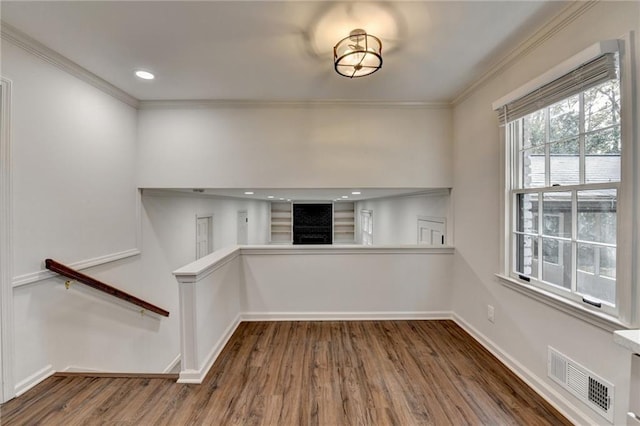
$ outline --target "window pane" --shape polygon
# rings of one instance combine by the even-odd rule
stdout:
[[[523,141],[523,148],[526,148],[534,146],[542,146],[545,142],[545,110],[541,110],[528,115],[523,118],[523,130],[524,134]]]
[[[517,229],[519,232],[532,233],[538,233],[538,194],[517,194],[517,202],[519,214],[518,217]]]
[[[562,241],[549,238],[542,238],[543,252],[542,279],[547,282],[555,285],[569,289],[571,288],[572,259],[571,250],[571,242],[567,241]]]
[[[557,184],[562,185],[572,185],[580,183],[579,168],[579,146],[578,139],[574,138],[569,140],[550,144],[550,184],[553,185]]]
[[[544,235],[569,238],[571,237],[571,192],[548,192],[543,194],[543,209],[542,232]]]
[[[549,125],[550,129],[549,140],[551,142],[569,138],[578,135],[579,131],[579,95],[576,95],[559,102],[549,107]]]
[[[619,81],[615,80],[611,80],[584,92],[585,131],[590,131],[602,128],[616,124],[620,122],[620,100]]]
[[[545,163],[544,146],[534,148],[521,151],[521,167],[522,187],[526,188],[545,187]]]
[[[577,217],[578,239],[580,240],[612,244],[616,244],[617,227],[617,191],[613,189],[601,190],[577,191]]]
[[[592,133],[585,136],[585,183],[612,182],[620,181],[620,125],[614,127]]]
[[[585,136],[585,155],[602,155],[607,154],[620,155],[620,126],[616,124],[616,126],[590,133]]]
[[[577,271],[577,289],[579,293],[610,303],[615,305],[616,252],[615,248],[603,247],[579,243],[578,248]]]
[[[536,279],[538,275],[538,265],[537,242],[538,238],[528,235],[516,234],[515,237],[517,246],[516,261],[516,272]]]

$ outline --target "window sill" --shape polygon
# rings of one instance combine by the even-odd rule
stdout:
[[[577,303],[566,299],[529,284],[517,280],[501,274],[496,274],[496,276],[503,285],[524,295],[541,302],[551,307],[561,311],[602,329],[606,331],[611,332],[622,329],[628,329],[629,325],[623,323],[615,317],[605,314],[591,311]]]

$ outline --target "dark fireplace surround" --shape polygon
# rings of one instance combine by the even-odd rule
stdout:
[[[293,204],[293,244],[332,244],[332,236],[333,208],[332,204],[324,203],[302,203],[298,204]]]

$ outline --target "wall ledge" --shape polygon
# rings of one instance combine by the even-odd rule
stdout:
[[[253,246],[235,246],[221,249],[176,270],[172,273],[180,283],[194,283],[202,279],[241,255],[332,255],[393,254],[452,255],[455,251],[454,247],[446,246],[426,246],[414,245],[382,246],[336,245],[257,245]]]
[[[600,328],[608,332],[612,332],[622,329],[627,329],[628,326],[612,316],[591,311],[581,306],[577,303],[573,302],[529,284],[523,283],[502,274],[495,274],[501,284],[526,296],[543,303],[549,306]]]

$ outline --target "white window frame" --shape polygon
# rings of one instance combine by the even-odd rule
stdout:
[[[640,151],[635,140],[640,132],[640,123],[633,119],[636,115],[638,99],[633,97],[636,84],[633,73],[633,53],[630,48],[631,33],[619,38],[621,113],[621,142],[622,146],[621,167],[621,181],[617,186],[617,265],[616,306],[614,310],[604,310],[551,291],[546,287],[537,286],[512,274],[515,249],[513,234],[516,202],[511,192],[517,181],[512,166],[518,165],[514,156],[517,150],[512,150],[507,146],[509,126],[505,126],[505,131],[501,133],[501,166],[503,170],[501,200],[504,207],[501,211],[501,271],[496,274],[502,283],[519,292],[597,326],[609,331],[629,327],[637,327],[640,323],[635,307],[640,305],[640,291],[636,291],[636,282],[640,274],[640,264],[637,245],[639,241],[640,219],[640,206],[633,203],[640,195],[640,176],[633,171],[640,163]],[[584,63],[598,56],[598,50],[604,45],[611,45],[611,41],[596,44],[588,48],[535,79],[497,101],[493,105],[494,109],[522,96],[567,73]],[[564,186],[557,190],[570,190],[572,186]],[[535,193],[539,188],[531,188]]]

